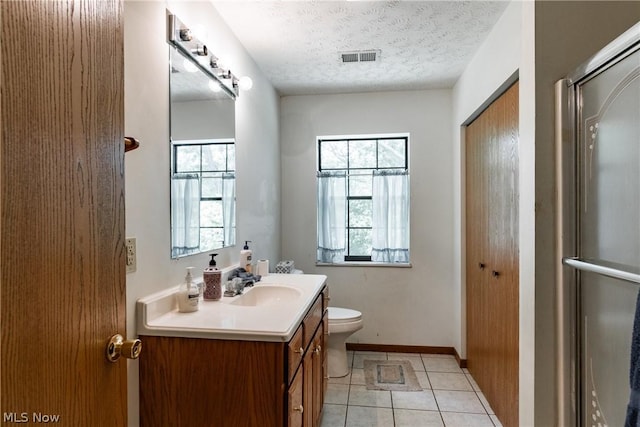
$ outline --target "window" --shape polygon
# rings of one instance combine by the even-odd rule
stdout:
[[[234,240],[235,218],[235,146],[233,141],[198,142],[190,141],[173,141],[172,205],[172,255],[175,257],[235,244]]]
[[[408,135],[386,135],[380,136],[346,137],[339,138],[329,137],[318,137],[318,248],[317,261],[322,262],[337,263],[347,261],[402,263],[409,263],[409,196],[408,173]]]

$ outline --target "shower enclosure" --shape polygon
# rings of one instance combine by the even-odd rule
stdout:
[[[558,192],[558,262],[563,264],[558,269],[558,356],[560,424],[578,426],[624,426],[630,390],[629,379],[631,340],[638,293],[640,289],[640,22],[625,33],[556,85],[556,133]]]

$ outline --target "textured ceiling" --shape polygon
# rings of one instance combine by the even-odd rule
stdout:
[[[212,0],[214,6],[280,94],[284,95],[445,88],[452,87],[466,65],[508,4],[504,1],[225,1]],[[339,52],[369,50],[380,49],[380,60],[374,63],[341,63]]]

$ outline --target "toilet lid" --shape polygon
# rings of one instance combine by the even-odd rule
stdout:
[[[335,307],[329,307],[328,310],[329,323],[337,323],[350,322],[360,320],[362,315],[360,311],[350,309]]]

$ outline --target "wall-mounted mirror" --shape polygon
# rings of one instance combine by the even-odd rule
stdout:
[[[193,57],[188,57],[170,44],[170,97],[171,175],[171,257],[175,258],[235,245],[235,102],[228,92],[220,89],[219,82],[204,73]]]

